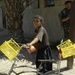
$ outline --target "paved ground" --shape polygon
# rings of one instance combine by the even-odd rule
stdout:
[[[35,67],[35,58],[36,52],[31,55],[27,52],[28,51],[23,49],[20,53],[24,55],[26,57],[19,57],[19,60],[16,62],[17,66],[18,66],[22,65],[23,67],[16,68],[14,69],[16,72],[20,72],[25,71],[33,70],[33,69],[25,67],[23,66],[27,65],[31,67]],[[4,54],[0,52],[0,75],[7,75],[9,72],[13,63],[13,61],[9,61],[8,58],[7,60],[5,56],[4,58]],[[61,63],[60,67],[61,69],[61,75],[75,75],[75,58],[74,60],[73,69],[69,69],[69,70],[65,67],[67,67],[67,61],[66,60],[62,60]],[[7,30],[4,30],[0,29],[0,43],[1,45],[3,41],[4,43],[4,41],[9,39],[9,34],[5,32],[7,32]],[[27,72],[27,73],[18,74],[21,75],[37,75],[34,73]],[[56,64],[53,64],[53,69],[56,69]],[[13,72],[11,75],[15,75]],[[50,73],[49,75],[51,75]]]
[[[16,73],[24,71],[32,71],[30,70],[35,71],[33,70],[37,71],[36,70],[31,68],[25,67],[23,66],[27,66],[34,67],[35,69],[35,64],[32,64],[34,63],[25,59],[20,59],[16,61],[16,65],[19,66],[20,66],[20,67],[14,68],[14,70]],[[4,57],[5,58],[1,58],[0,61],[0,75],[7,75],[9,72],[14,61],[11,61],[7,59]],[[61,71],[61,75],[75,75],[75,63],[74,61],[73,69],[69,69],[69,71],[66,67],[67,65],[67,61],[65,60],[61,60],[61,64],[60,67]],[[27,73],[22,73],[18,75],[36,75],[36,73],[26,72]],[[57,66],[55,62],[53,65],[53,69],[56,70],[57,68]],[[13,73],[11,73],[11,75],[16,75]],[[56,75],[54,74],[48,74],[51,75]],[[75,62],[75,59],[74,60]],[[21,66],[22,66],[23,67],[21,67]]]

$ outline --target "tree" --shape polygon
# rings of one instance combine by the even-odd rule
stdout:
[[[25,43],[23,33],[22,27],[23,23],[22,18],[23,20],[23,13],[24,9],[37,0],[1,0],[0,1],[2,1],[3,5],[3,9],[5,13],[6,23],[7,28],[9,31],[11,38],[12,38],[18,42],[23,43]]]
[[[3,1],[4,9],[6,17],[6,21],[7,29],[8,29],[11,36],[11,38],[12,38],[18,42],[22,42],[23,44],[24,40],[23,31],[22,29],[23,21],[22,22],[23,17],[24,5],[22,4],[26,1],[24,0],[1,0]]]

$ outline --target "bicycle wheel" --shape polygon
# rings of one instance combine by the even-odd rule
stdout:
[[[22,68],[24,68],[24,70],[17,73],[15,74],[18,75],[22,74],[27,75],[39,75],[37,74],[42,75],[44,74],[38,71],[40,70],[35,68],[35,67],[26,66],[22,65],[24,66],[20,65],[22,66],[16,66],[15,68],[19,69],[18,70]],[[15,72],[15,71],[14,70],[14,72]]]
[[[57,72],[53,71],[49,71],[44,74],[45,75],[57,75]]]

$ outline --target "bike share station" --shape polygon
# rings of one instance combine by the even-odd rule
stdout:
[[[52,72],[56,74],[54,75],[60,75],[61,74],[60,71],[61,60],[68,57],[73,56],[75,55],[75,44],[69,39],[65,41],[61,40],[60,44],[56,46],[59,52],[59,60],[51,59],[53,60],[49,59],[41,60],[43,59],[39,60],[37,60],[41,62],[41,63],[38,69],[31,67],[29,67],[34,69],[35,70],[30,72],[34,72],[41,75],[48,75],[52,73]],[[0,46],[0,50],[10,61],[14,60],[14,61],[7,75],[11,75],[12,71],[15,75],[19,75],[26,72],[24,71],[17,73],[14,69],[14,68],[18,68],[18,66],[16,66],[16,61],[18,61],[18,58],[19,54],[22,58],[24,56],[20,55],[20,50],[22,49],[22,46],[21,46],[17,43],[11,38],[10,40],[6,41]],[[57,64],[57,69],[55,70],[50,71],[44,74],[43,74],[40,72],[38,71],[43,67],[41,66],[43,62],[52,62]],[[24,66],[27,67],[29,66]]]

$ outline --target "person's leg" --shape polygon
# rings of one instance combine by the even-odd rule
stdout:
[[[37,60],[44,59],[42,60],[47,59],[51,59],[52,57],[51,56],[50,47],[47,48],[48,47],[43,48],[37,51],[36,60],[36,68],[39,68],[39,65],[42,63]],[[45,73],[47,71],[53,70],[52,69],[52,62],[44,62],[41,66],[44,68],[40,70],[40,72]]]
[[[36,60],[36,68],[38,69],[41,63],[40,61],[37,61],[44,58],[43,55],[44,57],[44,51],[41,49],[37,51]],[[39,71],[39,72],[44,73],[44,68]],[[43,64],[40,66],[43,67]],[[39,73],[38,75],[40,75]]]
[[[50,46],[48,46],[45,51],[44,54],[44,59],[52,59],[51,50]],[[52,70],[52,62],[45,62],[44,64],[44,68],[45,72]]]
[[[52,62],[46,62],[45,73],[47,71],[51,71],[52,69]]]

